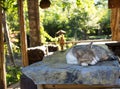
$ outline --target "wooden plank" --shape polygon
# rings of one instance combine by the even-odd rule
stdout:
[[[49,84],[43,84],[45,85],[38,85],[38,89],[91,89],[91,88],[94,89],[101,89],[105,88],[103,89],[108,88],[119,88],[120,86],[111,86],[105,85],[107,86],[99,85],[91,85],[77,84],[53,84],[55,85]],[[42,88],[40,87],[42,86]]]
[[[108,0],[108,8],[112,9],[113,8],[120,8],[120,0]]]
[[[98,40],[78,40],[78,41],[66,41],[65,44],[69,44],[72,43],[72,44],[76,44],[76,43],[85,43],[85,42],[115,42],[115,41],[112,41],[110,39],[98,39]],[[56,44],[55,42],[47,42],[47,44]],[[117,42],[117,41],[116,41]]]
[[[6,78],[6,72],[5,65],[4,52],[4,39],[3,41],[4,36],[2,28],[2,11],[1,2],[0,5],[0,89],[7,89]]]
[[[25,23],[24,19],[23,10],[23,0],[17,0],[18,2],[18,10],[19,14],[18,12],[19,16],[20,29],[21,35],[20,34],[21,42],[21,48],[22,58],[22,62],[23,66],[28,66],[29,63],[28,62],[27,47],[26,34],[25,28],[25,24],[23,23]]]

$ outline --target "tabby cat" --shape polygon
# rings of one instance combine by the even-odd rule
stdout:
[[[66,59],[68,64],[79,64],[83,66],[94,65],[100,61],[108,60],[112,60],[116,59],[115,55],[109,50],[106,49],[101,46],[95,45],[94,46],[92,41],[89,45],[77,45],[73,47],[68,51],[66,55]]]

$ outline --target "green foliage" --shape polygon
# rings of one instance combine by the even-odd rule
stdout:
[[[98,24],[99,22],[100,28],[101,30],[102,28],[102,33],[107,35],[111,34],[110,29],[110,24],[109,26],[110,22],[110,11],[106,12],[105,12],[103,16],[99,21]]]
[[[15,83],[19,81],[20,79],[21,74],[21,70],[20,67],[7,66],[7,70],[6,68],[7,72],[7,76],[6,74],[7,81],[7,85],[10,85]]]
[[[47,41],[53,42],[54,41],[55,42],[56,41],[55,38],[51,37],[44,29],[42,25],[41,24],[40,31],[41,41],[44,45],[46,41],[49,42]]]
[[[95,6],[99,8],[99,7],[102,8],[109,8],[107,7],[108,5],[107,6],[108,0],[97,0],[97,3],[96,1]]]
[[[12,6],[13,4],[16,0],[0,0],[0,2],[2,7],[5,11],[8,10],[8,9],[14,7]]]
[[[13,30],[18,30],[18,13],[17,9],[18,5],[17,7],[17,1],[15,0],[2,0],[0,1],[3,9],[6,13],[7,17],[7,23],[9,27],[10,31]]]
[[[110,31],[110,23],[109,25],[110,17],[110,13],[108,12],[107,5],[107,0],[104,0],[98,1],[94,3],[94,0],[51,0],[51,5],[48,9],[42,10],[44,9],[40,9],[40,26],[42,25],[44,27],[39,27],[41,28],[41,34],[42,42],[45,43],[45,41],[53,41],[55,40],[51,37],[56,37],[56,32],[61,29],[66,31],[66,32],[65,36],[68,37],[66,38],[71,37],[71,38],[76,37],[78,39],[86,39],[90,38],[86,36],[97,35],[101,35],[107,33],[108,36],[111,32]],[[7,22],[10,31],[19,31],[18,15],[17,2],[16,0],[2,0],[3,5],[7,10]],[[27,15],[27,3],[25,0],[24,5],[24,9],[26,25],[26,30],[29,35],[28,13]]]
[[[12,1],[10,8],[7,8],[6,14],[7,16],[7,21],[8,29],[10,29],[10,31],[14,31],[19,30],[18,16],[18,11],[17,4],[16,0],[13,2]]]
[[[109,24],[110,18],[110,13],[108,12],[107,5],[107,1],[105,0],[104,2],[104,0],[94,3],[94,0],[68,0],[58,1],[55,3],[56,0],[52,0],[52,5],[49,9],[43,10],[45,11],[41,12],[45,14],[43,18],[43,25],[45,29],[45,31],[49,33],[52,37],[55,37],[55,33],[59,30],[62,29],[66,31],[67,32],[66,37],[77,37],[79,39],[86,39],[90,38],[87,36],[92,35],[101,35],[105,33],[111,34],[110,33],[110,22]],[[101,30],[101,34],[100,32]]]

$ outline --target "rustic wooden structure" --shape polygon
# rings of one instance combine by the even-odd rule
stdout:
[[[18,12],[19,16],[20,29],[21,35],[21,47],[22,51],[21,49],[22,55],[22,60],[23,66],[28,66],[29,63],[28,62],[27,49],[27,45],[26,36],[25,27],[24,22],[25,24],[24,20],[23,9],[23,0],[18,0],[18,10],[19,14]]]
[[[90,85],[76,84],[53,84],[55,85],[49,84],[46,85],[42,84],[44,85],[39,85],[38,84],[37,89],[109,89],[117,87],[115,86],[108,86],[94,85]]]
[[[111,26],[112,36],[112,40],[116,41],[114,40],[119,41],[120,41],[120,34],[119,36],[120,32],[120,26],[119,28],[120,20],[120,8],[114,8],[110,10],[112,11],[111,14]]]
[[[61,51],[63,51],[64,50],[65,40],[63,33],[62,35],[60,35],[59,39],[58,39],[60,47],[61,47]]]
[[[108,0],[108,7],[111,8],[120,8],[120,0]]]
[[[60,31],[56,32],[56,35],[59,35],[58,41],[60,45],[61,49],[62,52],[64,50],[65,40],[64,35],[66,32],[62,30],[58,30]]]
[[[120,23],[120,0],[109,0],[108,5],[111,10],[111,21],[110,25],[111,25],[112,39],[114,41],[120,41],[120,25],[119,27]]]

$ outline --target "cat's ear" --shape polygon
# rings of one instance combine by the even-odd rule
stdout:
[[[90,50],[93,46],[93,42],[91,42],[88,46],[88,47]]]

